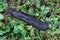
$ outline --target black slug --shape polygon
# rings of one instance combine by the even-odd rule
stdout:
[[[51,25],[50,24],[46,22],[42,22],[40,21],[36,18],[30,16],[21,12],[17,11],[14,9],[10,8],[8,11],[12,16],[20,20],[23,20],[34,27],[40,30],[45,30],[49,28],[50,28]]]

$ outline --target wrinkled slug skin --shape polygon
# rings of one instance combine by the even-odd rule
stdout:
[[[12,16],[20,20],[23,20],[34,27],[40,30],[45,30],[49,28],[49,23],[39,21],[37,18],[34,18],[21,12],[15,10],[11,8],[7,11],[12,15]]]

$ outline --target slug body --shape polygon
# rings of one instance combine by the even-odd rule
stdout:
[[[49,23],[39,21],[38,19],[25,14],[21,12],[15,10],[11,8],[11,9],[8,10],[9,13],[14,17],[20,20],[23,20],[34,27],[41,30],[45,30],[49,28]]]

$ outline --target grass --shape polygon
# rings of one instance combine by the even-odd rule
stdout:
[[[1,13],[0,11],[1,16],[0,17],[1,17],[0,22],[0,40],[60,40],[60,0],[23,0],[25,1],[21,0],[12,0],[12,3],[10,3],[10,7],[13,8],[14,8],[19,11],[21,11],[25,13],[36,17],[40,20],[44,22],[48,22],[52,24],[50,25],[52,25],[50,29],[42,31],[43,30],[39,30],[37,29],[32,27],[32,25],[26,25],[28,24],[23,21],[19,20],[18,20],[14,18],[13,19],[13,15],[12,17],[9,13],[6,12],[8,6],[7,5],[6,0],[3,1],[5,2],[1,1],[3,4],[6,3],[5,5],[7,6],[2,5],[5,7],[1,8],[0,6]],[[5,8],[6,8],[6,9],[5,10]],[[2,15],[3,15],[3,16],[2,17]]]

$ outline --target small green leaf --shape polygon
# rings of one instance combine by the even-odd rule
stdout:
[[[50,7],[45,7],[44,5],[42,6],[41,6],[40,10],[41,8],[40,14],[46,14],[50,11]]]
[[[50,7],[47,7],[44,9],[49,10],[50,10]]]
[[[45,8],[45,6],[43,4],[40,8],[41,11],[42,9],[42,12]]]
[[[8,26],[6,26],[6,29],[4,31],[5,33],[10,31],[10,27]]]
[[[16,33],[18,33],[23,30],[24,30],[22,23],[21,25],[17,25],[17,27],[15,24],[14,29],[14,31],[13,29],[14,33],[18,34]]]
[[[0,22],[0,27],[2,27],[2,22]]]
[[[36,3],[35,4],[38,9],[40,6],[40,1],[38,0],[36,0]]]
[[[21,33],[24,37],[26,35],[26,31],[24,30],[22,30]]]
[[[50,11],[50,7],[46,7],[44,11],[44,14],[46,14]]]
[[[17,26],[14,26],[14,28],[13,32],[16,34],[20,32],[20,31]]]
[[[25,27],[29,30],[33,29],[32,28],[32,26],[28,25]]]
[[[32,2],[27,1],[25,4],[28,5]]]
[[[4,19],[4,17],[1,13],[0,16],[0,20]]]
[[[0,12],[4,11],[2,10],[4,9],[0,8]]]
[[[11,40],[15,40],[17,39],[13,36],[11,36]]]
[[[22,10],[21,11],[25,13],[27,12],[26,8],[22,8]]]
[[[34,9],[33,8],[29,8],[29,14],[33,15],[34,13]]]
[[[30,37],[24,37],[24,40],[32,40],[32,38]]]
[[[0,31],[0,35],[3,35],[4,33],[1,29]]]
[[[7,9],[7,3],[3,2],[0,2],[0,12],[4,11],[4,9]]]
[[[21,25],[19,25],[17,26],[19,30],[24,30],[22,23]]]
[[[39,16],[39,12],[35,12],[37,13],[34,15]]]

